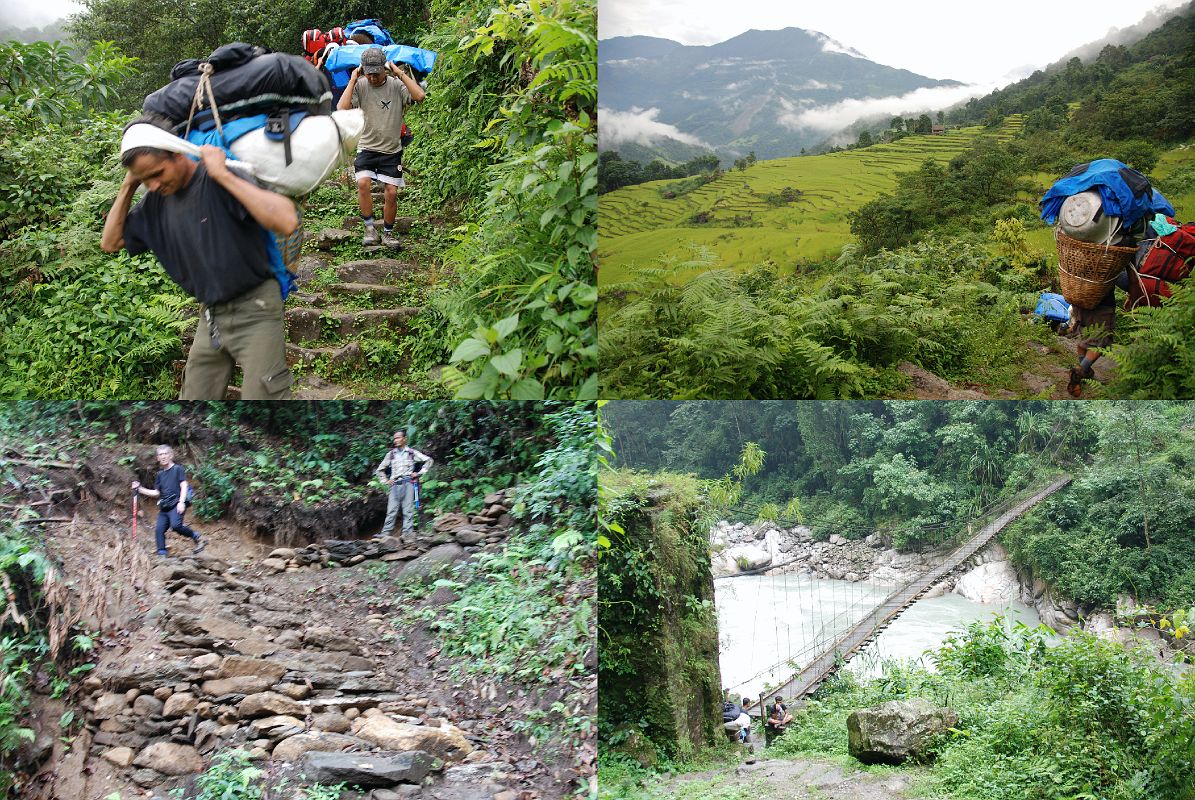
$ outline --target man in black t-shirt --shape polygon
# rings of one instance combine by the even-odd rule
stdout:
[[[155,529],[155,534],[158,556],[168,556],[165,540],[165,530],[169,529],[194,541],[194,552],[199,554],[206,546],[200,535],[183,523],[189,487],[183,467],[173,462],[173,449],[165,444],[157,447],[157,460],[162,469],[157,473],[154,489],[145,489],[137,480],[132,483],[133,490],[144,496],[158,498],[159,512]]]
[[[286,361],[282,295],[268,258],[266,230],[285,237],[298,228],[298,219],[293,202],[234,173],[227,165],[222,149],[202,146],[199,164],[184,155],[154,147],[133,147],[121,155],[128,172],[104,226],[101,248],[112,254],[125,247],[131,255],[152,251],[172,279],[202,304],[200,321],[186,366],[180,399],[222,399],[236,364],[241,366],[244,378],[240,392],[243,399],[289,399],[292,377]],[[142,183],[149,192],[130,212],[133,195]]]

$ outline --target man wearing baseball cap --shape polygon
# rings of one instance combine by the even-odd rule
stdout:
[[[402,149],[401,134],[405,109],[410,104],[422,101],[426,94],[408,71],[387,60],[382,48],[372,47],[362,53],[361,66],[353,71],[348,86],[337,105],[339,110],[361,107],[364,115],[364,126],[354,164],[360,210],[365,226],[363,242],[366,246],[380,243],[373,215],[372,184],[375,180],[384,185],[384,230],[380,240],[387,247],[398,248],[399,242],[393,231],[397,210],[397,188],[405,185],[402,169]]]

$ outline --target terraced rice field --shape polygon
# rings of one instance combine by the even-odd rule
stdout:
[[[602,195],[599,199],[599,285],[607,285],[625,280],[636,266],[649,266],[662,256],[682,261],[691,258],[695,247],[710,248],[722,266],[745,269],[770,259],[781,272],[791,272],[800,262],[834,257],[851,237],[846,213],[895,188],[895,174],[915,169],[929,156],[946,163],[988,131],[979,126],[953,130],[938,136],[921,135],[863,149],[830,154],[761,161],[743,171],[731,170],[715,181],[670,199],[664,196],[680,182],[669,180],[637,185]],[[778,206],[768,201],[789,186],[802,193],[796,202]],[[1023,120],[1013,115],[995,135],[1002,140],[1015,136]],[[677,269],[678,282],[701,270]]]

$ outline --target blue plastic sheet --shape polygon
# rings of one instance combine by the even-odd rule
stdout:
[[[1141,173],[1114,159],[1098,159],[1076,168],[1072,173],[1056,181],[1041,199],[1041,218],[1050,224],[1054,223],[1066,198],[1094,188],[1100,193],[1104,214],[1120,217],[1125,228],[1131,227],[1144,218],[1159,213],[1174,217],[1175,209],[1148,181]]]
[[[1064,322],[1069,320],[1070,314],[1070,306],[1062,295],[1056,293],[1044,292],[1040,297],[1034,313],[1037,316],[1050,321]]]
[[[346,44],[336,48],[332,51],[324,65],[332,75],[335,86],[342,89],[347,86],[352,70],[360,66],[360,59],[365,50],[375,45]],[[405,45],[393,44],[381,48],[389,61],[408,64],[415,71],[425,75],[431,73],[438,53]]]

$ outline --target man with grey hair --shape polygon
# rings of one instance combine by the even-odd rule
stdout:
[[[364,125],[354,165],[360,211],[365,229],[363,243],[367,246],[379,244],[373,213],[372,186],[375,180],[383,185],[383,232],[380,243],[391,248],[399,248],[399,241],[393,230],[397,212],[397,189],[405,185],[402,162],[402,131],[405,111],[408,106],[424,100],[425,92],[407,70],[386,59],[384,51],[379,47],[370,47],[361,54],[361,66],[354,70],[338,103],[339,111],[357,107],[363,111]]]
[[[375,471],[380,480],[389,487],[387,511],[385,521],[380,535],[384,537],[392,534],[400,509],[402,514],[402,540],[406,542],[414,537],[414,522],[413,511],[416,486],[421,476],[433,466],[433,459],[425,454],[406,445],[406,433],[400,430],[395,432],[393,438],[394,447],[389,451]]]
[[[189,492],[189,485],[184,468],[173,461],[174,453],[169,445],[161,445],[157,448],[156,457],[161,470],[157,473],[154,489],[147,489],[137,481],[132,482],[132,489],[141,495],[158,499],[159,512],[155,529],[157,552],[158,556],[168,556],[165,540],[165,530],[169,529],[194,541],[194,553],[201,553],[205,547],[205,543],[199,534],[183,523]]]

